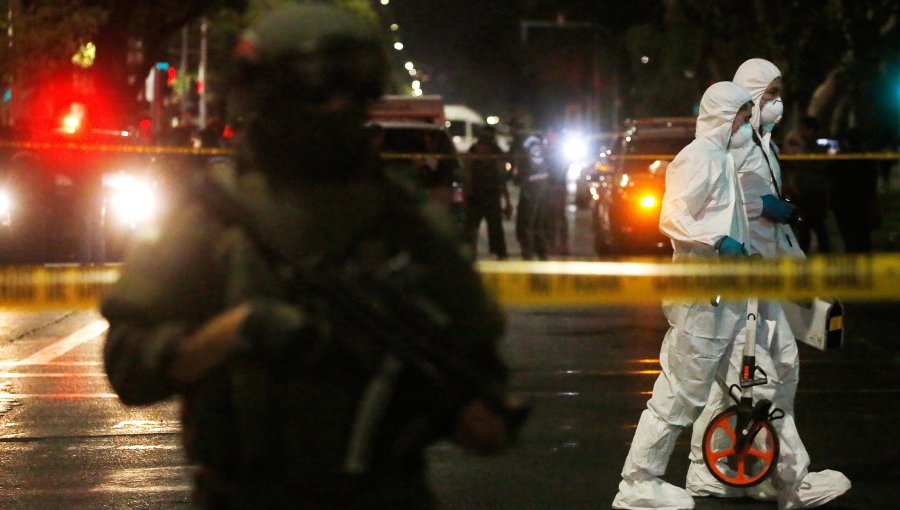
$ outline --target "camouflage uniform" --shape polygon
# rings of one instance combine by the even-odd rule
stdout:
[[[184,443],[189,460],[197,465],[197,504],[209,509],[433,508],[434,504],[426,485],[423,452],[428,444],[454,430],[460,408],[489,394],[503,400],[506,373],[495,348],[504,326],[502,314],[466,258],[446,214],[421,205],[413,191],[390,179],[374,162],[362,125],[366,103],[379,93],[384,66],[377,32],[331,6],[288,2],[250,28],[238,46],[246,124],[236,176],[222,180],[223,197],[241,206],[237,221],[227,207],[195,190],[172,212],[160,234],[138,246],[124,264],[121,279],[102,302],[102,312],[111,324],[103,354],[111,384],[127,405],[146,405],[178,395],[182,403]],[[219,318],[245,306],[252,310],[240,324],[215,340],[239,338],[226,359],[189,384],[179,383],[173,368],[201,359],[182,350]],[[435,326],[418,330],[416,349],[384,345],[385,339],[410,324]],[[338,304],[348,281],[358,283],[364,294],[361,309]],[[430,370],[411,355],[417,349],[444,368],[448,359],[464,362],[465,370]],[[301,328],[283,316],[261,311],[277,309],[302,317]]]
[[[217,509],[216,499],[228,501],[231,508],[429,508],[432,503],[425,484],[422,453],[427,441],[397,457],[387,446],[398,439],[390,436],[443,400],[467,398],[430,385],[412,370],[402,372],[376,444],[369,472],[349,475],[345,468],[349,437],[360,396],[384,356],[346,316],[340,323],[328,324],[329,338],[301,338],[296,352],[278,362],[238,354],[196,384],[182,388],[167,376],[175,347],[209,317],[243,302],[263,299],[292,300],[296,291],[238,226],[227,226],[201,205],[188,202],[175,213],[161,237],[136,250],[124,266],[122,278],[104,300],[102,310],[111,324],[104,353],[109,379],[126,404],[143,406],[179,394],[183,404],[184,443],[190,460],[199,465],[200,502]],[[366,264],[382,265],[388,251],[406,251],[422,270],[414,291],[427,294],[449,318],[445,335],[433,339],[437,349],[445,349],[466,360],[487,384],[502,386],[506,373],[495,352],[495,342],[503,330],[502,314],[485,293],[478,276],[460,253],[451,229],[417,208],[414,196],[378,175],[351,183],[320,183],[286,193],[273,193],[260,172],[242,175],[238,194],[256,215],[299,258],[309,254],[369,259]],[[436,429],[430,432],[434,438],[449,431]]]

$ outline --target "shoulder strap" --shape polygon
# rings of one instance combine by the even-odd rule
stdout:
[[[765,150],[762,146],[761,140],[760,139],[755,131],[753,131],[752,138],[754,142],[761,151],[767,165],[774,188],[775,186],[776,193],[779,199],[783,199],[782,195],[781,190],[775,175],[768,157]]]

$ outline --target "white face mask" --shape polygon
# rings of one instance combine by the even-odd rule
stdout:
[[[760,111],[760,124],[766,132],[771,132],[775,125],[782,119],[783,113],[783,101],[779,98],[775,98],[777,99],[764,103]]]
[[[745,123],[740,126],[738,130],[731,135],[728,147],[730,149],[739,149],[747,146],[752,140],[753,131],[751,126],[749,123]]]

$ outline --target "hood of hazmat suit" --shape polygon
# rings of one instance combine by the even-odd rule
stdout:
[[[782,76],[780,71],[777,66],[767,60],[759,58],[754,58],[746,61],[739,67],[734,76],[733,82],[744,88],[750,93],[751,99],[754,103],[751,120],[750,122],[754,129],[758,131],[760,126],[760,110],[762,106],[761,101],[762,96],[773,80]]]
[[[760,144],[753,143],[744,148],[730,150],[735,163],[745,199],[745,208],[750,226],[748,250],[766,257],[790,256],[795,257],[805,257],[794,234],[789,226],[775,223],[762,216],[762,196],[771,195],[781,198],[783,184],[777,149],[771,141],[771,133],[760,131],[760,111],[762,107],[762,96],[773,80],[782,76],[777,66],[764,59],[754,58],[746,61],[738,68],[733,81],[748,91],[754,104],[752,112],[751,124],[759,136]]]
[[[750,100],[750,95],[745,89],[731,82],[720,82],[708,87],[701,100],[695,140],[679,152],[666,171],[666,190],[661,210],[660,231],[672,240],[675,260],[693,256],[715,256],[715,243],[725,236],[730,236],[740,242],[746,242],[748,227],[742,200],[742,194],[736,177],[734,161],[727,149],[735,116],[742,106]]]

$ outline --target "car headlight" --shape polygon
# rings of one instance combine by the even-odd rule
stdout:
[[[572,134],[567,137],[563,143],[562,149],[564,158],[571,163],[576,163],[585,161],[589,151],[587,143],[584,138],[579,135]]]
[[[159,203],[158,190],[154,183],[144,179],[140,179],[128,174],[115,174],[111,176],[104,176],[104,185],[110,190],[109,197],[110,212],[122,223],[133,226],[147,222],[155,218],[159,209]]]
[[[11,194],[5,189],[0,189],[0,216],[5,216],[10,214],[13,206]]]

